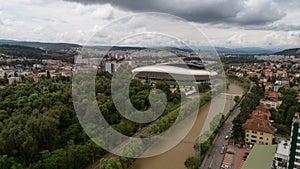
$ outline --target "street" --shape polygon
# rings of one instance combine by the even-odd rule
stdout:
[[[228,145],[228,140],[225,139],[226,136],[230,136],[231,134],[231,129],[233,126],[232,120],[233,121],[235,117],[237,117],[240,112],[240,105],[242,101],[242,99],[240,102],[231,113],[218,132],[218,133],[211,147],[206,154],[206,156],[203,161],[200,167],[202,169],[217,169],[221,168],[222,160],[223,162],[224,154],[219,153],[224,145],[227,147]],[[251,85],[251,86],[248,92],[248,93],[251,91],[253,84],[252,82]]]
[[[210,168],[212,169],[216,169],[220,168],[221,165],[223,160],[224,154],[220,154],[220,152],[222,148],[223,145],[227,146],[228,144],[228,140],[225,139],[226,136],[230,136],[231,132],[232,131],[230,131],[233,126],[232,122],[235,117],[240,113],[240,109],[239,104],[236,109],[232,112],[228,118],[224,123],[220,129],[212,146],[209,151],[208,151],[204,160],[201,166],[201,169],[206,169]]]

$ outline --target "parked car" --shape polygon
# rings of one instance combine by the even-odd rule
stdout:
[[[240,144],[236,144],[236,145],[238,148],[242,148],[244,146]]]
[[[224,150],[222,149],[220,152],[220,154],[224,154]]]
[[[243,156],[242,160],[245,161],[247,158],[247,156]]]
[[[221,169],[229,169],[229,166],[227,165],[223,165],[222,164]]]

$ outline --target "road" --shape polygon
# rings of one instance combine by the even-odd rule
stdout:
[[[202,163],[201,167],[199,168],[204,169],[219,169],[221,166],[224,157],[224,153],[222,156],[220,153],[222,146],[228,146],[228,140],[225,139],[226,135],[230,136],[231,132],[231,128],[233,127],[233,123],[232,122],[236,116],[240,113],[240,107],[242,100],[241,101],[235,108],[231,113],[220,129],[210,149],[206,154],[206,156]],[[248,92],[248,94],[251,90],[254,84],[252,83],[251,82],[251,86]]]

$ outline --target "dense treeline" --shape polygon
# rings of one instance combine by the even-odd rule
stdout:
[[[59,76],[51,79],[46,78],[37,83],[33,83],[32,79],[25,79],[24,83],[20,83],[4,86],[0,90],[0,169],[21,168],[47,169],[64,168],[81,168],[98,159],[107,152],[94,143],[90,139],[82,129],[77,119],[72,100],[72,82],[71,78]],[[113,103],[111,95],[111,81],[112,77],[109,73],[102,71],[97,72],[95,91],[99,108],[104,117],[113,128],[126,135],[131,136],[139,129],[147,124],[140,125],[126,119],[118,113]],[[146,110],[150,106],[148,98],[151,88],[149,83],[142,83],[137,80],[132,80],[129,91],[132,104],[137,108],[141,110]],[[168,100],[167,106],[164,111],[164,115],[178,107],[181,97],[180,92],[170,92],[169,85],[165,82],[159,82],[156,86],[166,93]]]
[[[76,118],[71,99],[71,82],[69,78],[59,77],[52,79],[46,79],[36,84],[29,81],[25,83],[13,85],[9,85],[1,89],[0,100],[0,126],[1,130],[0,135],[0,164],[1,168],[13,168],[13,166],[19,166],[16,168],[79,168],[87,164],[93,159],[97,158],[105,152],[92,142],[89,139],[83,131]]]
[[[23,46],[13,45],[1,44],[0,47],[0,53],[1,53],[13,56],[26,57],[38,57],[42,55],[44,51],[40,49],[36,48],[29,47]]]
[[[282,102],[282,103],[278,109],[278,112],[273,109],[269,110],[271,111],[271,119],[274,120],[273,126],[277,128],[277,133],[281,134],[281,135],[289,137],[291,129],[292,121],[293,118],[295,113],[299,111],[299,104],[296,98],[297,94],[297,91],[293,89],[286,89],[282,87],[278,90],[283,94],[281,98]]]
[[[259,103],[260,98],[262,98],[264,94],[264,87],[253,86],[251,92],[246,94],[241,104],[240,114],[233,120],[233,131],[232,135],[235,142],[242,142],[244,138],[244,132],[242,126],[246,121],[246,120],[250,118],[250,116],[249,116]]]
[[[221,57],[221,62],[225,64],[240,63],[261,63],[265,61],[261,60],[257,60],[254,56],[255,55],[240,55],[242,56],[230,57]]]
[[[76,53],[66,53],[62,52],[50,51],[47,52],[38,48],[29,47],[25,46],[11,45],[4,44],[0,44],[0,54],[3,54],[16,57],[24,57],[34,59],[40,59],[38,60],[44,59],[50,59],[59,60],[70,63],[74,63],[74,57]],[[38,63],[40,61],[37,61],[37,62]]]

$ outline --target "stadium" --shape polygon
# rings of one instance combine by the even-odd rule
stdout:
[[[209,82],[211,77],[215,76],[218,74],[216,72],[212,72],[205,70],[204,66],[201,64],[188,63],[184,64],[176,63],[167,63],[163,64],[159,64],[147,66],[139,67],[132,70],[132,73],[135,78],[142,79],[147,79],[155,81],[164,80],[172,81],[185,82],[199,82],[197,83],[205,82]]]

